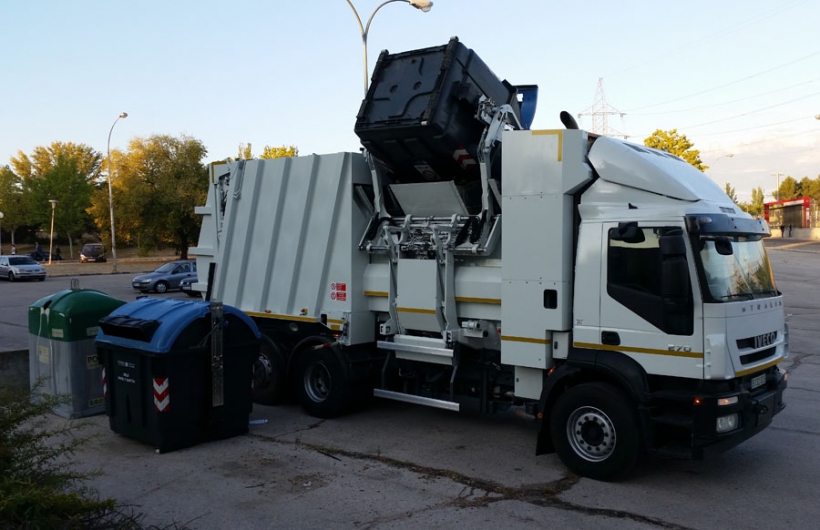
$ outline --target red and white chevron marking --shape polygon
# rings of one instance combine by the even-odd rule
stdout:
[[[169,394],[169,378],[153,378],[154,403],[156,412],[164,412],[169,410],[170,397]]]
[[[103,397],[106,398],[108,397],[107,388],[107,380],[105,367],[103,367],[102,370],[102,381],[103,393]]]
[[[471,168],[476,166],[477,162],[471,157],[466,149],[462,146],[461,146],[453,152],[453,158],[465,169]]]

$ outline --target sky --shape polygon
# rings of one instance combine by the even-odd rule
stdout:
[[[0,0],[0,165],[8,164],[12,156],[55,141],[84,143],[105,154],[109,132],[121,111],[129,117],[116,123],[111,138],[111,149],[125,149],[131,139],[156,134],[189,135],[205,143],[210,161],[236,156],[239,144],[251,143],[257,156],[264,146],[294,145],[302,154],[356,151],[360,145],[353,128],[364,90],[361,32],[347,0],[75,0]],[[546,0],[436,0],[427,14],[399,1],[384,6],[374,15],[367,39],[370,73],[382,49],[393,53],[446,44],[453,35],[476,52],[496,75],[515,84],[538,84],[540,93],[533,129],[562,128],[558,115],[563,109],[575,115],[583,129],[593,129],[592,112],[600,79],[609,109],[608,126],[637,144],[657,129],[676,129],[694,143],[717,184],[731,183],[741,201],[750,199],[752,188],[761,187],[769,200],[779,178],[820,176],[820,85],[820,3],[816,0],[691,0],[687,2],[588,0],[583,2]],[[351,0],[365,24],[381,0]]]

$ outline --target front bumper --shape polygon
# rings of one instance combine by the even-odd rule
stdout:
[[[753,374],[742,382],[743,388],[740,393],[732,394],[738,396],[738,402],[732,405],[718,406],[718,399],[724,396],[702,396],[703,406],[693,407],[693,418],[692,441],[693,457],[698,458],[725,451],[752,437],[770,425],[774,417],[784,409],[786,405],[783,400],[783,393],[787,386],[787,375],[775,366],[765,371]],[[716,433],[716,418],[737,412],[739,419],[738,429],[725,433]],[[749,388],[749,380],[765,374],[767,383],[756,389]]]

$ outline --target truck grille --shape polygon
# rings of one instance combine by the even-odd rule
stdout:
[[[740,357],[740,361],[742,365],[747,365],[759,361],[768,357],[775,354],[776,348],[772,347],[757,352],[741,356]]]
[[[777,331],[773,331],[767,333],[747,338],[737,340],[737,345],[738,349],[760,349],[775,343],[777,339]]]

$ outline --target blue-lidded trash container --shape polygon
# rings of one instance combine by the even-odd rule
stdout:
[[[226,438],[247,432],[249,415],[252,408],[252,367],[260,348],[260,334],[254,322],[238,309],[220,304],[213,307],[209,302],[150,298],[145,297],[122,306],[100,321],[96,342],[98,355],[103,364],[105,408],[113,432],[153,445],[160,452],[168,452],[211,440]]]

